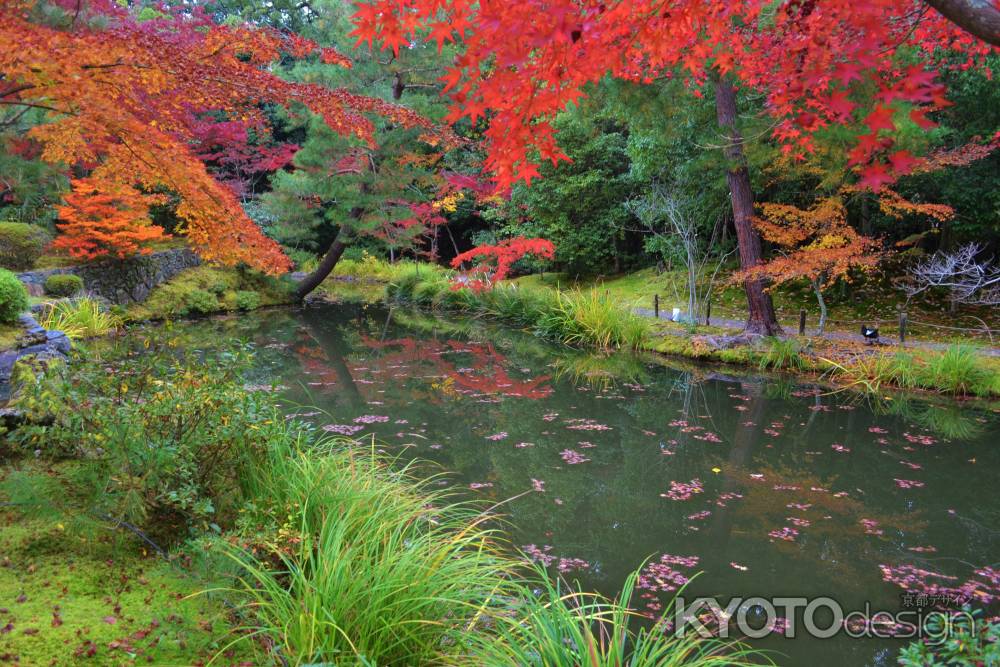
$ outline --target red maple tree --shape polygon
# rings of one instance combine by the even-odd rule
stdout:
[[[742,267],[747,271],[762,262],[761,241],[753,226],[753,197],[737,122],[736,92],[740,87],[763,92],[775,137],[789,154],[802,156],[815,148],[815,136],[826,127],[861,122],[868,128],[851,149],[851,163],[863,184],[878,188],[914,166],[895,147],[893,133],[900,122],[931,126],[928,114],[948,103],[935,76],[941,52],[966,54],[962,67],[973,66],[991,47],[964,30],[968,29],[997,45],[1000,38],[980,16],[966,16],[950,2],[934,1],[950,19],[916,0],[791,0],[777,3],[767,0],[374,0],[360,5],[354,17],[358,42],[377,42],[394,52],[418,38],[442,43],[461,40],[464,50],[444,79],[453,103],[451,118],[475,121],[489,114],[487,166],[501,188],[537,177],[540,160],[568,160],[557,144],[552,123],[555,115],[584,95],[584,87],[608,75],[648,85],[661,77],[685,77],[695,95],[714,88],[719,126],[723,129],[734,218]],[[747,278],[748,332],[780,332],[764,282]],[[917,63],[901,67],[897,53],[909,53]],[[1000,15],[1000,9],[980,3],[978,11]],[[874,90],[875,106],[867,108]]]

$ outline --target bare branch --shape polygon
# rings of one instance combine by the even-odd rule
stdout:
[[[974,305],[1000,305],[1000,267],[994,263],[992,258],[982,260],[978,259],[983,249],[980,244],[970,243],[954,251],[948,252],[939,252],[917,264],[911,271],[909,284],[903,287],[910,298],[933,288],[941,288],[949,291],[952,300],[958,303]]]

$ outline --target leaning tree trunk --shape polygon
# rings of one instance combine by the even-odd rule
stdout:
[[[328,249],[318,267],[299,282],[295,290],[295,298],[300,301],[322,283],[335,267],[350,242],[350,235],[342,227]]]
[[[745,271],[762,263],[761,239],[753,227],[753,202],[748,169],[742,146],[743,140],[737,127],[736,90],[730,82],[722,78],[717,84],[715,94],[718,125],[725,130],[726,142],[724,153],[728,163],[727,179],[730,190],[734,224],[737,236],[741,267]],[[777,321],[772,301],[765,289],[764,281],[760,279],[745,279],[744,284],[748,306],[748,317],[744,332],[767,335],[777,335],[783,333]]]

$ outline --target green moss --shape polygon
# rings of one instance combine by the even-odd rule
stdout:
[[[292,300],[288,283],[282,280],[234,268],[204,265],[183,271],[170,280],[154,289],[146,301],[129,307],[126,312],[127,320],[139,321],[180,317],[195,313],[204,314],[242,309],[247,310],[258,307],[288,303]],[[256,306],[247,294],[257,295]]]
[[[0,552],[4,556],[0,574],[0,624],[10,629],[0,633],[0,656],[18,656],[13,662],[24,665],[123,665],[138,664],[189,665],[208,661],[227,643],[228,622],[224,608],[217,600],[189,596],[204,587],[204,583],[174,564],[141,555],[134,544],[113,548],[105,534],[96,540],[72,536],[55,523],[16,521],[12,513],[0,514]],[[235,657],[220,660],[217,664],[234,664]]]
[[[0,350],[10,349],[14,347],[17,341],[17,337],[21,334],[22,330],[20,326],[15,324],[0,323]]]

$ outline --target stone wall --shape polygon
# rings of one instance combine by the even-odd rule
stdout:
[[[156,286],[168,280],[185,269],[200,265],[200,261],[196,254],[187,248],[178,248],[122,260],[108,260],[72,267],[24,272],[17,275],[32,295],[43,295],[45,279],[54,274],[76,274],[83,280],[85,288],[88,292],[116,304],[124,305],[145,300]]]

